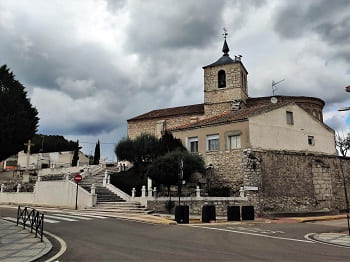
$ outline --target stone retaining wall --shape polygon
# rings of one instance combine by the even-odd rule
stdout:
[[[192,198],[181,198],[181,205],[189,205],[190,215],[202,215],[202,207],[205,205],[216,205],[216,216],[227,216],[227,206],[234,206],[251,205],[247,198],[233,197],[228,198],[222,197],[207,197],[202,199]],[[175,206],[179,205],[178,204],[178,199],[172,197],[172,201],[174,201],[174,206],[169,212],[166,207],[166,202],[170,199],[166,198],[158,198],[160,199],[147,200],[147,208],[154,210],[160,213],[169,213],[174,214]]]

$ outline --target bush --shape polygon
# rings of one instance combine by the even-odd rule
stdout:
[[[124,172],[115,173],[110,176],[111,181],[111,185],[112,184],[124,192],[130,195],[131,195],[132,189],[133,188],[135,187],[137,191],[136,192],[136,196],[140,196],[141,194],[141,189],[143,185],[147,186],[147,179],[142,177],[137,171],[137,170],[133,168],[129,170]]]

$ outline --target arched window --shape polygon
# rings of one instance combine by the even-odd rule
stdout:
[[[226,86],[226,75],[224,70],[220,70],[218,73],[218,88],[225,88]]]

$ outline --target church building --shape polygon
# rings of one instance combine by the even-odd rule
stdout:
[[[163,131],[170,131],[175,137],[180,139],[190,152],[197,153],[203,157],[207,165],[212,168],[212,184],[218,187],[228,187],[233,193],[237,193],[240,187],[244,185],[245,174],[242,168],[244,161],[244,154],[247,150],[260,151],[273,151],[308,154],[318,154],[332,156],[336,156],[335,135],[334,130],[324,124],[322,111],[325,103],[321,98],[301,96],[284,96],[250,97],[248,90],[248,72],[244,65],[240,56],[230,57],[228,45],[225,38],[222,50],[223,54],[217,61],[203,67],[204,73],[204,103],[154,110],[128,120],[128,136],[133,139],[143,133],[148,133],[160,137]]]

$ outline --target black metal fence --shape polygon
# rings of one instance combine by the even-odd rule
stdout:
[[[30,225],[31,230],[29,231],[33,233],[33,228],[35,231],[35,237],[37,237],[39,233],[40,237],[42,243],[43,239],[43,235],[44,219],[44,214],[43,214],[33,208],[32,207],[31,212],[29,207],[22,207],[18,206],[17,219],[17,227],[19,223],[23,224],[23,228],[25,228],[28,221],[28,226]]]

